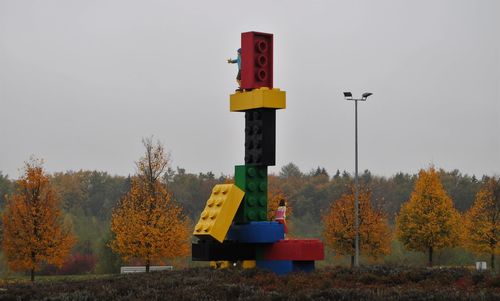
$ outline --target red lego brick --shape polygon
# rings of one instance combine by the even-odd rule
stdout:
[[[324,247],[323,243],[319,240],[313,239],[304,239],[302,240],[281,240],[273,244],[265,249],[264,254],[264,260],[284,260],[303,261],[324,260]]]
[[[246,32],[241,34],[241,88],[246,89],[254,89],[264,87],[273,88],[273,35],[268,33],[252,32]]]

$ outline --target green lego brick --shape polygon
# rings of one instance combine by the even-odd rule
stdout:
[[[268,185],[267,176],[267,166],[240,165],[235,167],[235,182],[236,186],[245,191],[245,197],[239,208],[234,221],[238,223],[245,223],[253,221],[267,221],[267,189]]]

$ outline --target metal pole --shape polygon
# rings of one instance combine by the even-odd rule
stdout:
[[[355,200],[354,204],[355,210],[355,254],[354,263],[355,267],[359,267],[359,202],[358,179],[358,139],[357,116],[357,100],[355,100]]]

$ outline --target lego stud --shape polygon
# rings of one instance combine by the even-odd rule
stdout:
[[[245,114],[245,119],[246,117],[247,121],[253,121],[254,116],[253,115],[251,112],[247,114]]]
[[[265,196],[261,196],[259,199],[259,205],[263,207],[264,206],[266,206],[267,202],[267,200]]]
[[[259,189],[261,192],[265,192],[267,187],[266,183],[265,182],[261,182],[259,185]]]
[[[252,115],[253,115],[252,118],[252,119],[256,119],[257,120],[261,119],[261,113],[258,111],[254,111]]]
[[[260,177],[265,178],[263,177],[267,177],[267,171],[264,169],[260,169],[258,172]]]
[[[213,212],[210,212],[209,216],[211,219],[215,219],[216,215],[217,217],[217,212],[215,211],[211,211]]]
[[[224,198],[220,197],[222,198],[218,198],[216,201],[216,206],[219,207],[223,204],[224,200]]]
[[[208,232],[210,231],[211,227],[211,225],[207,224],[205,224],[204,228],[203,226],[203,231]]]
[[[266,81],[267,79],[267,72],[263,69],[259,69],[256,74],[256,79],[260,81]]]
[[[259,212],[260,221],[261,220],[267,220],[267,216],[266,213],[261,211],[262,212]]]
[[[215,201],[213,197],[211,198],[207,201],[207,205],[208,207],[212,207],[214,205]]]
[[[256,40],[256,50],[261,53],[263,53],[267,51],[268,49],[268,45],[266,41],[262,40],[258,40],[257,42]]]
[[[208,215],[208,212],[205,210],[204,210],[201,215],[201,217],[203,220],[207,219]]]
[[[257,188],[256,184],[252,182],[247,185],[249,186],[247,186],[249,191],[251,192],[255,192]]]
[[[252,167],[248,168],[247,172],[248,176],[253,177],[255,177],[257,173],[257,172],[256,168]]]
[[[253,196],[251,196],[247,198],[247,204],[252,207],[256,205],[257,201],[256,203],[256,198]]]
[[[262,129],[261,127],[256,125],[256,126],[253,127],[253,133],[256,134],[260,134],[262,133]]]
[[[214,194],[218,194],[220,191],[220,186],[218,185],[216,185],[213,189],[212,193]]]
[[[201,224],[199,223],[198,223],[195,228],[196,233],[197,232],[200,232],[202,229],[203,228]]]
[[[256,211],[251,210],[253,211],[249,211],[247,215],[248,219],[251,220],[256,220],[257,216],[255,212]]]
[[[267,64],[267,56],[263,55],[259,55],[258,57],[257,55],[256,61],[258,66],[261,67],[265,67]]]
[[[227,194],[228,190],[229,190],[229,186],[228,185],[224,185],[222,189],[222,192],[224,195]]]

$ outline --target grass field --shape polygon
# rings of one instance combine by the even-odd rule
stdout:
[[[37,282],[32,284],[24,278],[4,279],[0,286],[0,300],[160,300],[342,300],[500,300],[500,276],[488,273],[478,273],[468,269],[456,268],[438,269],[372,266],[353,270],[341,267],[320,269],[313,273],[306,274],[301,273],[280,277],[266,271],[233,269],[225,270],[211,270],[207,268],[200,268],[145,274],[61,276],[39,277]]]

